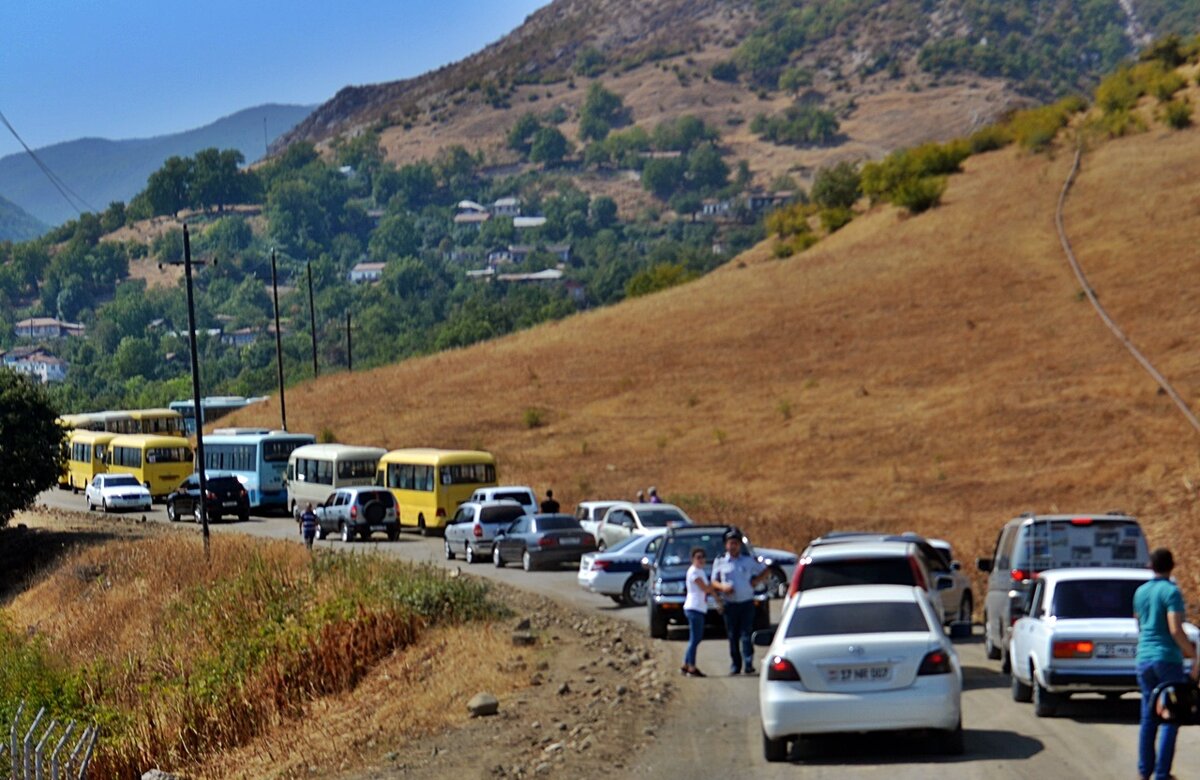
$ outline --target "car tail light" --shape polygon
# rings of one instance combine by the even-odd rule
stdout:
[[[446,517],[446,511],[443,507],[438,507],[436,511],[436,517]]]
[[[611,562],[607,560],[602,560],[593,559],[591,562],[591,568],[594,570],[604,570],[608,569],[611,564]]]
[[[240,497],[243,498],[247,498],[248,495],[246,490],[242,487],[240,490]]]
[[[777,681],[800,682],[800,677],[794,665],[787,659],[781,656],[776,655],[771,658],[767,670],[767,680],[772,681]]]
[[[475,524],[472,531],[474,538],[481,538],[483,535],[483,530],[481,525]]]
[[[1090,526],[1093,522],[1093,518],[1089,517],[1075,517],[1070,520],[1070,524],[1078,526]]]
[[[551,536],[544,536],[539,539],[537,543],[539,547],[550,547],[558,545],[558,538]]]
[[[810,559],[804,558],[799,561],[794,573],[787,593],[787,598],[791,598],[799,592],[802,576],[806,565]]]
[[[358,514],[358,509],[357,505],[351,505],[350,512],[350,516],[352,519],[357,518]]]
[[[1053,658],[1060,659],[1091,658],[1094,650],[1094,642],[1086,640],[1054,641],[1053,648]]]
[[[206,493],[206,500],[216,502],[218,498],[215,493],[210,491]]]
[[[1011,574],[1013,581],[1018,583],[1032,580],[1037,578],[1038,574],[1036,571],[1032,570],[1012,569]]]
[[[592,534],[586,533],[582,537],[582,542],[584,546],[594,546],[596,542],[595,538]]]
[[[919,564],[914,556],[909,556],[908,559],[913,576],[915,585],[924,590],[928,590],[928,584],[921,566]]]
[[[946,674],[951,672],[951,666],[949,654],[943,650],[935,650],[926,654],[919,667],[918,671],[918,675],[927,675]]]

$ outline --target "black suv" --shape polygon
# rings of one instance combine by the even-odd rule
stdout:
[[[247,492],[235,476],[206,476],[207,495],[205,499],[209,522],[217,522],[224,516],[236,516],[241,522],[249,521],[249,501]],[[180,484],[166,499],[166,510],[169,521],[176,522],[187,516],[199,522],[199,475],[194,473]]]
[[[687,625],[683,607],[686,595],[686,572],[690,565],[691,551],[697,547],[704,548],[710,568],[713,560],[725,552],[724,537],[727,532],[739,530],[729,525],[669,527],[655,554],[644,561],[649,570],[650,593],[647,601],[649,613],[649,629],[651,638],[666,639],[670,624]],[[769,595],[764,584],[757,589],[754,596],[755,607],[754,630],[766,629],[770,626]],[[709,622],[725,626],[720,614],[711,604],[706,616]],[[754,557],[755,553],[747,538],[742,535],[743,554]]]

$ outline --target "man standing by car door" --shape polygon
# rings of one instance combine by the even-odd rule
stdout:
[[[1150,564],[1155,576],[1137,589],[1134,595],[1134,616],[1138,619],[1139,633],[1136,657],[1138,682],[1141,692],[1138,771],[1141,778],[1164,780],[1170,777],[1178,728],[1176,723],[1157,724],[1155,717],[1154,688],[1163,683],[1184,681],[1183,662],[1184,657],[1196,659],[1198,650],[1190,644],[1183,627],[1185,616],[1184,601],[1180,590],[1170,577],[1174,564],[1172,553],[1167,549],[1159,547],[1150,554]],[[1194,661],[1191,672],[1194,681],[1200,673],[1200,662]],[[1161,729],[1161,736],[1156,752],[1155,739]]]
[[[744,552],[740,531],[732,529],[725,533],[724,538],[726,552],[713,561],[711,581],[713,589],[723,594],[724,608],[723,615],[729,643],[731,662],[730,674],[754,674],[752,635],[755,609],[754,595],[755,587],[769,575],[768,568]]]

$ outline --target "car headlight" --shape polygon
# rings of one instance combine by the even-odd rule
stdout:
[[[686,589],[685,583],[680,581],[664,581],[660,579],[656,583],[655,589],[659,593],[665,595],[679,595],[685,593]]]

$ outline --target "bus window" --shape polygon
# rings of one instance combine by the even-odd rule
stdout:
[[[374,474],[376,465],[375,461],[365,460],[357,460],[353,461],[342,461],[338,463],[338,473],[337,475],[339,479],[363,478],[371,478]]]
[[[321,460],[316,462],[317,467],[316,472],[316,482],[320,484],[329,485],[333,485],[333,474],[332,463],[329,461]]]

